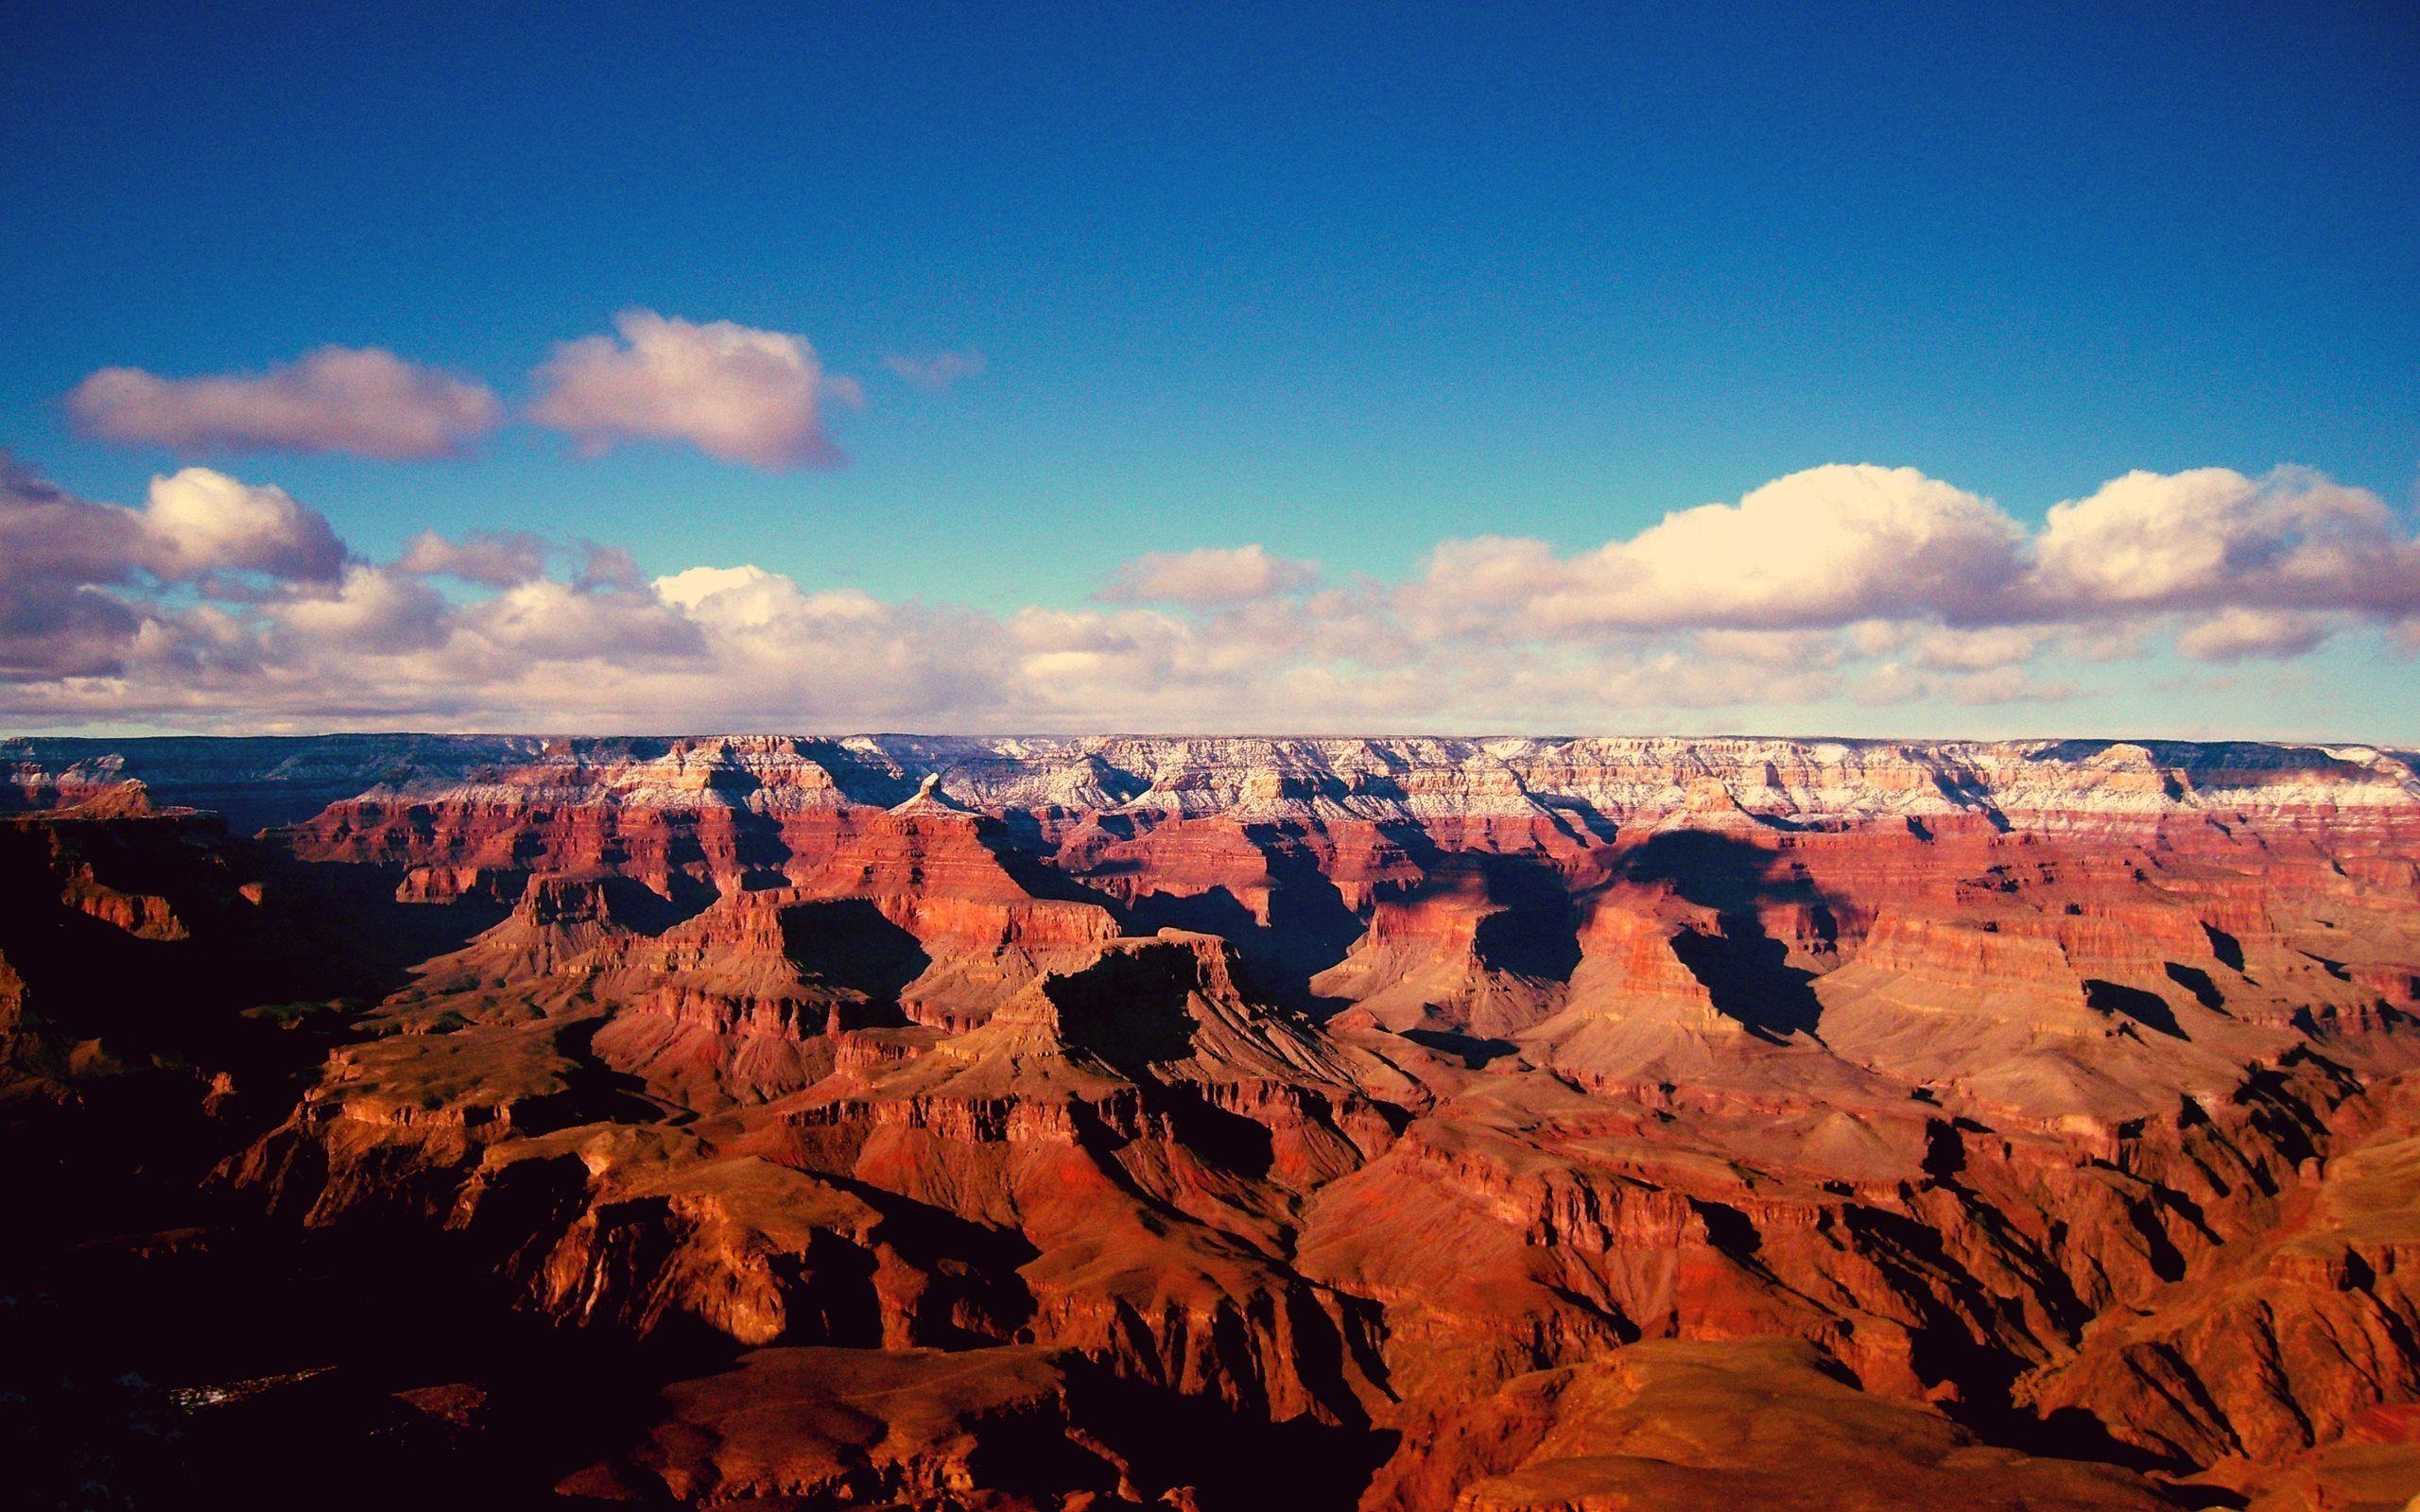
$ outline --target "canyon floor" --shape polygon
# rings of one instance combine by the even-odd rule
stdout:
[[[367,737],[0,740],[0,1452],[28,1506],[246,1505],[1085,1509],[2179,1508],[2396,1512],[2420,1484],[2420,757],[2363,747],[2034,741]]]

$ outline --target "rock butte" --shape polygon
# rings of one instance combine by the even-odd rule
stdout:
[[[395,737],[0,741],[0,1129],[31,1239],[10,1246],[0,1424],[28,1462],[135,1498],[233,1469],[261,1495],[302,1485],[360,1506],[557,1495],[564,1505],[1513,1508],[2404,1506],[2420,1477],[2420,780],[2411,752],[2248,744],[1616,739]]]

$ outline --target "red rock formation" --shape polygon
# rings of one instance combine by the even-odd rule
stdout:
[[[2156,1506],[2182,1478],[2288,1505],[2405,1473],[2397,1425],[2420,1408],[2411,1075],[2420,1050],[2420,783],[2404,759],[2356,747],[1619,741],[442,740],[344,749],[361,791],[249,848],[121,784],[184,782],[163,756],[22,744],[0,855],[19,913],[0,924],[0,1018],[17,1087],[73,1101],[145,1057],[240,1139],[215,1189],[321,1233],[427,1235],[523,1309],[598,1341],[707,1339],[763,1353],[665,1393],[653,1430],[572,1485],[583,1493],[1114,1503],[1225,1484],[1116,1437],[1114,1382],[1238,1423],[1321,1434],[1374,1510],[1767,1503]],[[73,1023],[79,960],[155,993],[189,961],[221,973],[204,1010],[88,1033]],[[372,991],[304,985],[350,956]],[[234,1022],[285,1056],[188,1028]]]
[[[1565,1509],[1647,1507],[1720,1512],[1743,1506],[1780,1509],[2005,1508],[2156,1508],[2172,1504],[2148,1486],[2112,1468],[2038,1459],[1987,1447],[1937,1414],[1856,1391],[1826,1371],[1824,1357],[1804,1346],[1760,1339],[1720,1346],[1649,1344],[1619,1351],[1605,1360],[1519,1378],[1441,1429],[1429,1458],[1396,1486],[1406,1504],[1450,1504],[1459,1512],[1562,1512]]]
[[[675,1384],[665,1392],[661,1420],[645,1442],[619,1457],[571,1476],[561,1489],[604,1501],[705,1502],[786,1498],[834,1505],[895,1506],[939,1504],[979,1489],[1000,1512],[1085,1506],[1102,1509],[1144,1505],[1129,1459],[1087,1432],[1071,1408],[1066,1372],[1046,1352],[1027,1348],[998,1348],[957,1353],[782,1349],[755,1351],[728,1373]]]

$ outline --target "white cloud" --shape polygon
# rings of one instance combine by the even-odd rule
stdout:
[[[734,568],[696,567],[654,580],[653,589],[660,598],[731,629],[760,629],[800,610],[804,599],[792,580],[751,564]]]
[[[1977,629],[1940,628],[1924,634],[1914,650],[1918,660],[1927,667],[1941,670],[1976,672],[1995,670],[2028,662],[2037,654],[2050,632],[2037,627],[1994,627]]]
[[[1488,537],[1440,543],[1409,581],[1319,584],[1310,568],[1251,546],[1138,558],[1095,605],[988,612],[808,585],[760,565],[698,565],[649,579],[617,548],[503,535],[420,536],[390,564],[353,558],[320,517],[281,491],[197,468],[156,480],[141,509],[85,501],[0,464],[0,711],[16,723],[151,722],[183,728],[786,729],[1366,730],[1828,725],[1864,706],[1885,724],[1960,721],[1956,709],[2080,697],[2065,674],[2096,658],[2111,689],[2146,675],[2123,666],[2170,644],[2188,659],[2290,658],[2357,626],[2393,637],[2416,623],[2372,564],[2410,560],[2410,534],[2376,499],[2311,477],[2123,479],[2061,513],[2034,542],[1971,494],[1885,470],[1818,470],[1566,558],[1539,541]],[[2094,533],[2139,554],[2132,574],[2114,580],[2080,566]],[[1708,541],[1764,567],[1727,584],[1700,559]],[[2221,549],[2165,548],[2145,518],[2223,538]],[[1770,532],[1810,555],[1832,581],[1759,539]]]
[[[592,588],[544,578],[520,583],[466,612],[464,628],[487,648],[516,658],[579,662],[601,659],[631,665],[667,662],[706,670],[707,638],[696,621],[645,591]]]
[[[299,505],[280,488],[247,484],[207,468],[190,467],[151,481],[143,518],[147,541],[142,563],[165,578],[193,579],[216,572],[254,571],[284,578],[325,581],[337,576],[346,552],[322,516]]]
[[[1581,640],[1692,628],[1705,634],[1841,631],[1858,656],[1910,655],[1913,669],[1979,673],[2029,662],[2054,646],[2089,661],[2139,656],[2146,641],[2175,630],[2187,656],[2298,655],[2349,622],[2396,623],[2420,614],[2420,542],[2377,496],[2291,467],[2256,479],[2217,468],[2167,475],[2129,473],[2082,500],[2059,504],[2033,536],[1988,502],[1908,469],[1829,466],[1793,474],[1752,491],[1737,506],[1712,505],[1671,514],[1645,532],[1565,558],[1537,540],[1487,536],[1438,543],[1421,576],[1396,592],[1399,612],[1425,635]]]
[[[1537,584],[1531,610],[1548,626],[1647,627],[1718,626],[1752,628],[1834,627],[1866,619],[1931,614],[1953,620],[1985,618],[2014,571],[2021,532],[1989,502],[1910,469],[1833,465],[1794,473],[1751,491],[1736,506],[1711,505],[1674,513],[1638,536],[1564,562]]]
[[[2109,610],[2304,609],[2389,615],[2420,611],[2420,544],[2404,533],[2383,501],[2366,490],[2345,488],[2306,469],[2281,468],[2257,480],[2216,467],[2166,475],[2136,472],[2112,481],[2085,499],[2053,506],[2038,541],[2038,564],[2021,592],[2045,617],[2076,618]]]
[[[441,644],[450,632],[451,610],[444,599],[414,577],[374,566],[357,564],[349,568],[334,594],[302,597],[278,605],[270,611],[277,624],[309,643],[313,648],[331,646],[385,652]]]
[[[2280,658],[2297,656],[2312,650],[2328,638],[2331,628],[2324,618],[2311,614],[2235,607],[2187,627],[2177,638],[2178,648],[2188,658],[2210,662],[2229,662],[2254,658]]]
[[[569,434],[591,455],[631,440],[683,440],[716,457],[774,470],[838,465],[843,458],[823,425],[826,401],[859,404],[861,395],[853,380],[826,374],[811,347],[800,336],[717,321],[699,324],[633,308],[615,318],[619,337],[597,335],[564,343],[535,375],[541,392],[528,412],[533,421]]]
[[[502,409],[493,393],[475,381],[409,363],[384,350],[328,346],[268,372],[167,379],[132,368],[111,368],[91,374],[66,396],[70,415],[81,431],[106,439],[164,446],[183,451],[250,451],[347,452],[383,458],[423,458],[451,455],[501,423]]]
[[[1892,661],[1873,667],[1857,679],[1850,690],[1852,697],[1858,703],[1870,706],[1885,706],[1909,702],[1935,695],[1940,689],[1940,679],[1901,662]]]
[[[1301,590],[1315,582],[1319,572],[1313,563],[1272,556],[1258,542],[1233,548],[1201,548],[1181,553],[1149,553],[1121,566],[1095,597],[1106,602],[1150,602],[1207,605],[1236,603]]]

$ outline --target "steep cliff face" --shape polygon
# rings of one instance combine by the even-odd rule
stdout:
[[[106,1062],[46,1007],[84,961],[213,962],[199,1022],[301,1022],[211,1190],[318,1233],[428,1237],[522,1309],[593,1340],[768,1351],[662,1396],[662,1426],[584,1472],[582,1494],[852,1496],[888,1505],[980,1488],[1049,1505],[1222,1495],[1215,1466],[1161,1464],[1113,1431],[1115,1382],[1236,1424],[1322,1435],[1370,1508],[1679,1505],[1799,1497],[1802,1467],[1879,1487],[1870,1504],[2161,1505],[2388,1476],[2420,1408],[2411,1074],[2420,1056],[2420,781],[2402,758],[2357,747],[1630,740],[851,739],[398,740],[295,749],[248,778],[244,754],[19,742],[0,861],[51,934],[0,922],[0,1016],[19,1087],[74,1100]],[[251,843],[150,805],[131,783],[264,788],[357,774],[354,790]],[[863,1376],[930,1408],[841,1430],[819,1382]],[[759,1375],[822,1426],[787,1433],[740,1414]],[[311,964],[367,954],[346,986],[315,985]]]

